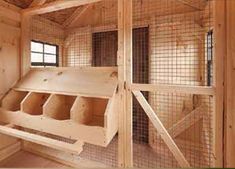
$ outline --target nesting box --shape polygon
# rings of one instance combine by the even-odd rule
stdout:
[[[105,147],[108,145],[117,132],[118,128],[117,99],[117,69],[113,67],[109,68],[32,68],[29,72],[1,101],[0,116],[1,122],[13,124],[17,126],[23,127],[71,139],[78,140],[83,142]]]

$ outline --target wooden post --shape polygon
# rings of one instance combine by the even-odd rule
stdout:
[[[226,22],[227,28],[227,56],[225,60],[225,113],[225,122],[224,126],[225,130],[225,144],[224,151],[225,149],[224,156],[224,167],[229,168],[233,168],[235,165],[235,145],[234,141],[235,133],[234,125],[235,121],[235,96],[234,98],[235,90],[234,91],[235,82],[234,78],[235,72],[234,70],[235,66],[235,1],[233,0],[228,0],[227,2],[226,0],[227,24]]]
[[[214,1],[214,10],[215,26],[214,24],[215,39],[214,54],[215,52],[214,67],[214,85],[216,89],[216,94],[214,98],[214,106],[213,121],[212,125],[213,129],[213,154],[214,158],[213,162],[214,162],[213,166],[216,167],[223,167],[223,114],[224,106],[223,108],[224,94],[224,61],[226,54],[226,38],[225,40],[226,35],[225,28],[226,28],[225,23],[225,1],[223,0],[218,0]]]
[[[30,16],[28,16],[22,15],[21,30],[21,73],[20,73],[22,78],[30,69]]]
[[[118,0],[118,63],[119,85],[119,99],[120,101],[119,106],[120,110],[119,115],[119,167],[132,167],[133,163],[132,130],[132,95],[131,91],[132,77],[132,0]]]

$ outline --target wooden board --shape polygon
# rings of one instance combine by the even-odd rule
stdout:
[[[34,91],[43,92],[56,93],[61,94],[80,95],[109,98],[112,97],[117,87],[117,69],[112,67],[113,68],[42,68],[33,68],[15,87],[16,90]]]

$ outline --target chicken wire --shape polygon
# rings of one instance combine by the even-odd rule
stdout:
[[[133,0],[133,83],[176,85],[205,86],[213,86],[213,44],[214,40],[213,33],[213,19],[212,0]],[[59,45],[59,66],[73,67],[82,66],[117,66],[118,33],[117,26],[118,11],[117,0],[105,0],[92,5],[86,9],[94,14],[84,13],[77,27],[66,29],[51,21],[42,16],[36,16],[32,19],[31,26],[31,39]],[[183,94],[153,92],[142,92],[168,131],[171,129],[171,135],[178,134],[173,139],[187,159],[191,166],[196,167],[212,167],[212,137],[213,135],[211,123],[213,112],[212,106],[213,102],[213,97],[204,95]],[[177,162],[153,126],[135,98],[133,98],[133,157],[135,167],[179,167]],[[86,144],[80,157],[100,162],[113,167],[118,167],[118,135],[116,135],[107,148]],[[184,130],[180,134],[172,128],[178,122],[191,113],[193,114],[189,119],[182,124],[180,130]],[[203,107],[202,114],[206,114],[202,118],[192,113],[201,107]],[[189,127],[188,122],[193,124]],[[209,36],[211,31],[213,36]]]
[[[147,52],[147,54],[140,54],[145,57],[138,57],[140,62],[145,64],[136,64],[136,55],[133,56],[134,83],[156,84],[186,86],[213,86],[213,55],[212,51],[214,38],[213,37],[213,11],[212,9],[213,1],[195,0],[133,0],[133,23],[134,27],[147,27],[150,40],[146,41],[143,37],[134,37],[135,41],[140,41],[137,43],[148,43],[148,49],[142,45],[141,50]],[[214,113],[212,108],[213,102],[213,97],[205,95],[181,94],[175,93],[149,92],[143,93],[156,114],[159,118],[186,159],[192,167],[212,167],[213,158],[212,147],[212,143],[213,132],[211,124],[212,118]],[[175,158],[149,119],[146,120],[146,114],[134,98],[133,119],[133,139],[134,143],[133,148],[134,167],[144,167],[153,168],[160,167],[164,168],[169,167],[180,167]],[[143,76],[144,70],[147,71],[148,75]],[[134,119],[138,119],[137,123]],[[144,63],[147,59],[149,61]]]

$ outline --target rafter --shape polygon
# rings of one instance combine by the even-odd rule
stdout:
[[[33,0],[33,1],[30,5],[29,7],[34,7],[44,5],[42,4],[46,3],[46,0]]]
[[[83,7],[79,8],[77,8],[73,14],[63,23],[63,27],[69,27],[73,25],[74,25],[74,22],[75,24],[77,20],[81,17],[84,12],[92,6],[92,4],[87,4],[89,5],[84,5]]]
[[[60,10],[74,7],[84,5],[101,1],[102,0],[78,0],[74,1],[66,0],[58,0],[53,2],[47,3],[41,6],[37,6],[35,7],[29,8],[22,10],[22,14],[25,15],[37,15],[52,12]]]

